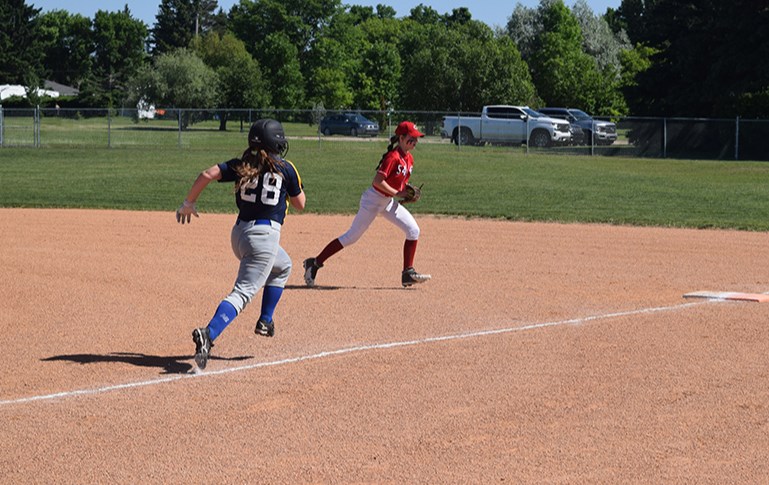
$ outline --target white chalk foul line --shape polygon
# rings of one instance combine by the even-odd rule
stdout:
[[[165,377],[151,380],[100,387],[96,388],[61,392],[57,393],[0,401],[0,405],[20,404],[74,397],[100,394],[120,390],[157,385],[187,379],[208,377],[268,367],[285,365],[320,359],[347,354],[377,350],[382,350],[440,342],[473,338],[566,325],[574,325],[594,321],[636,315],[673,311],[701,305],[711,302],[713,300],[706,300],[697,302],[675,305],[640,309],[588,316],[584,317],[505,328],[455,334],[404,341],[357,346],[322,352],[314,354],[294,357],[284,359],[228,368],[219,370]]]

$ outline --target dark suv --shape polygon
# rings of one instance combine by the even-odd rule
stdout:
[[[579,125],[582,129],[585,135],[584,143],[588,144],[605,145],[611,145],[617,139],[616,126],[613,122],[595,120],[588,114],[578,109],[546,107],[538,109],[538,111],[554,118],[566,119],[569,123]]]
[[[372,121],[357,113],[342,113],[338,114],[331,114],[326,116],[321,120],[319,128],[320,132],[327,136],[334,134],[340,134],[354,136],[376,136],[379,132],[379,126],[377,122]]]

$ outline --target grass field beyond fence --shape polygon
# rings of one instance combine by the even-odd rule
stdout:
[[[447,143],[422,143],[416,148],[413,182],[423,185],[423,200],[409,208],[416,213],[503,218],[515,220],[580,222],[708,228],[730,228],[764,231],[769,229],[769,164],[760,162],[724,162],[527,154],[521,148],[465,147],[459,149]],[[115,148],[111,149],[5,148],[0,150],[0,207],[53,207],[175,211],[198,172],[213,164],[239,156],[244,146],[242,133],[208,145],[203,132],[192,148],[172,149]],[[386,146],[386,140],[349,141],[341,139],[319,141],[309,139],[291,139],[289,157],[301,171],[308,199],[307,212],[355,214],[361,193],[371,182],[375,167]],[[216,184],[208,188],[197,203],[201,212],[235,212],[231,184]]]

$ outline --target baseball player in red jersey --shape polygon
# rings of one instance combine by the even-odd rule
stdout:
[[[398,126],[387,150],[379,164],[371,186],[362,195],[359,209],[348,231],[332,241],[315,257],[306,259],[303,264],[305,271],[305,281],[308,286],[314,286],[318,270],[323,267],[326,260],[344,248],[356,242],[370,226],[376,217],[381,215],[403,231],[406,238],[403,250],[403,269],[401,277],[402,286],[406,287],[429,280],[432,276],[416,272],[413,265],[420,229],[411,213],[396,199],[408,197],[409,193],[405,189],[413,168],[413,157],[411,153],[420,138],[424,136],[411,121],[403,121]]]

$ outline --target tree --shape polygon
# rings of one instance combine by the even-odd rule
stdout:
[[[0,3],[0,84],[23,84],[29,87],[39,87],[44,73],[43,59],[40,55],[42,40],[38,17],[40,10],[26,4],[23,0],[5,0]]]
[[[453,9],[451,14],[447,14],[443,16],[443,18],[447,25],[451,26],[453,24],[463,25],[467,24],[472,20],[472,16],[468,8],[464,7]]]
[[[253,108],[261,108],[269,106],[271,100],[267,82],[263,78],[258,64],[246,50],[244,44],[231,33],[220,35],[214,32],[209,33],[192,41],[193,49],[206,64],[214,70],[217,75],[218,83],[217,89],[220,94],[220,99],[218,107],[234,109]],[[225,131],[229,113],[227,109],[219,111],[220,130]],[[241,124],[244,119],[241,115]]]
[[[600,114],[627,114],[627,106],[621,90],[621,53],[630,48],[624,31],[614,32],[603,18],[596,17],[584,0],[578,0],[570,13],[561,0],[541,0],[537,10],[518,5],[511,16],[507,25],[507,33],[520,48],[522,56],[528,63],[539,95],[546,103],[577,107]]]
[[[364,109],[385,111],[397,105],[400,96],[402,73],[402,60],[399,49],[399,41],[402,36],[403,22],[388,15],[377,15],[360,25],[361,36],[359,61],[356,65],[354,74],[353,89],[355,96],[355,106]],[[379,5],[377,11],[381,14],[382,10]]]
[[[157,55],[178,48],[189,47],[190,43],[193,38],[215,29],[222,19],[214,13],[217,7],[217,0],[162,0],[156,16],[156,23],[152,30],[153,54]]]
[[[355,101],[357,106],[363,109],[373,109],[381,111],[386,111],[396,103],[399,93],[399,82],[401,78],[401,59],[396,45],[382,40],[378,40],[366,46],[363,53],[361,69],[356,79]]]
[[[326,37],[317,40],[312,57],[313,64],[310,70],[307,96],[315,104],[320,103],[325,107],[331,109],[349,108],[353,103],[352,80],[352,70],[350,66],[353,62],[349,51],[345,50],[339,40]]]
[[[410,14],[408,18],[417,24],[426,25],[439,23],[441,19],[441,15],[436,10],[431,7],[420,4],[419,5],[411,9]]]
[[[305,100],[304,77],[302,73],[297,50],[286,35],[281,33],[275,33],[268,36],[263,43],[265,51],[270,53],[270,64],[264,65],[274,105],[284,109],[294,109],[302,107]]]
[[[351,8],[350,13],[340,12],[331,18],[329,24],[315,41],[312,50],[307,57],[303,70],[308,73],[307,84],[307,97],[314,104],[322,104],[325,108],[334,109],[350,108],[354,102],[353,84],[356,73],[360,70],[361,52],[366,42],[360,23],[374,18],[373,7]]]
[[[342,11],[341,0],[242,0],[230,10],[228,25],[235,35],[244,42],[250,53],[269,74],[268,78],[273,92],[273,102],[280,108],[294,108],[302,106],[306,97],[306,79],[319,79],[312,70],[319,64],[311,59],[317,42],[324,37],[323,32],[328,26],[333,16]]]
[[[316,40],[321,37],[321,32],[329,23],[332,17],[342,9],[340,0],[241,0],[239,4],[233,6],[228,17],[231,30],[247,45],[253,55],[263,66],[274,61],[270,57],[270,53],[262,48],[272,34],[282,34],[295,49],[302,65]]]
[[[112,107],[125,97],[128,81],[146,61],[144,46],[147,35],[147,27],[143,22],[132,17],[127,5],[122,12],[97,11],[93,23],[93,32],[94,46],[92,75],[84,84],[80,99],[91,106],[104,107]]]
[[[649,69],[652,63],[651,58],[657,52],[653,49],[640,44],[631,49],[623,51],[620,56],[622,66],[621,85],[624,90],[628,91],[638,87],[638,83],[637,78],[639,74]]]
[[[410,109],[431,110],[479,110],[484,104],[499,103],[521,104],[530,102],[534,95],[534,88],[527,68],[514,44],[507,37],[496,37],[488,26],[476,21],[450,27],[444,23],[424,24],[415,24],[409,19],[400,48],[403,65],[409,66],[402,73],[401,103]]]
[[[182,48],[157,56],[153,66],[144,65],[130,81],[129,99],[134,106],[141,100],[147,103],[167,108],[194,109],[214,108],[220,99],[218,90],[219,80],[215,71],[204,63],[202,59],[190,50]],[[194,118],[187,111],[182,118],[182,127],[186,128]]]
[[[637,0],[623,0],[619,10],[619,22],[628,26],[628,34],[633,42],[654,50],[649,68],[638,73],[636,80],[637,84],[629,101],[635,113],[648,115],[721,117],[741,115],[747,107],[753,116],[769,116],[769,104],[763,102],[767,97],[761,93],[769,92],[769,65],[765,62],[769,55],[769,6],[763,1],[760,5],[748,0],[735,0],[728,2],[705,0],[693,4],[691,0],[660,0],[644,2]],[[649,28],[637,28],[632,22],[641,17]]]
[[[377,4],[376,9],[376,14],[377,18],[382,19],[395,19],[397,13],[396,13],[395,9],[387,5]]]
[[[538,9],[526,7],[518,2],[508,21],[506,28],[506,32],[516,45],[520,52],[523,59],[528,62],[534,51],[534,47],[535,39],[543,29]],[[544,2],[539,7],[543,8]]]
[[[532,52],[529,65],[539,95],[546,104],[561,106],[575,106],[594,113],[620,112],[624,110],[622,99],[618,91],[619,78],[614,70],[600,72],[596,60],[583,51],[583,36],[576,18],[564,4],[562,0],[543,2],[538,11],[539,21],[542,27],[534,39]]]
[[[40,18],[40,23],[43,39],[44,64],[48,72],[48,78],[59,83],[79,88],[90,75],[92,62],[91,55],[94,49],[91,20],[78,14],[72,15],[63,10],[55,10],[44,14]]]
[[[618,77],[621,70],[620,57],[622,52],[631,48],[628,37],[624,30],[614,32],[604,18],[596,16],[585,0],[576,0],[571,12],[575,15],[579,24],[583,39],[583,50],[597,61],[598,68],[602,71],[612,70]]]

